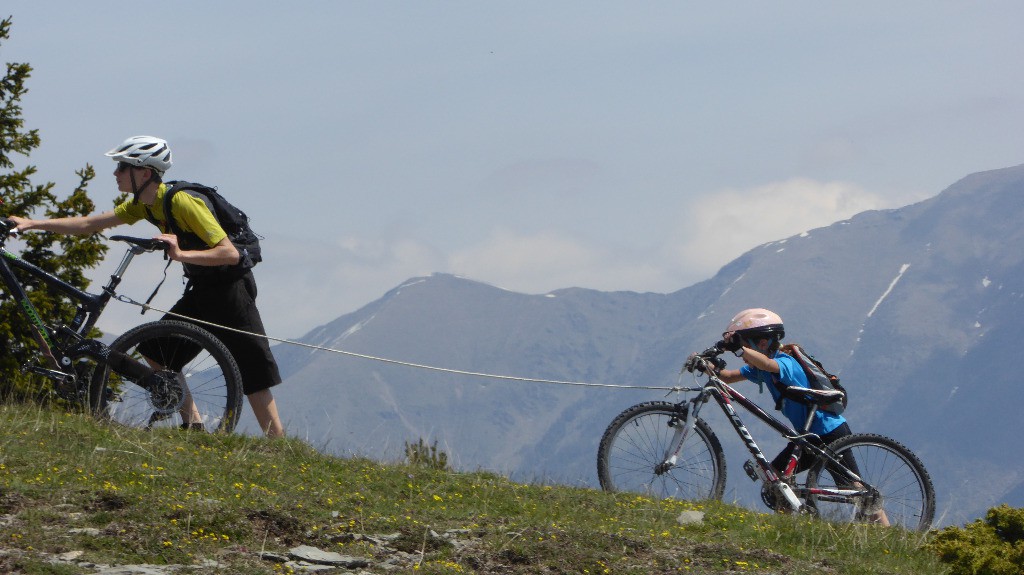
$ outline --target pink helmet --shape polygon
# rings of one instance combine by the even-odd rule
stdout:
[[[771,338],[782,339],[785,334],[782,318],[777,314],[769,310],[761,308],[753,308],[739,312],[729,323],[723,335],[723,339],[728,340],[735,333],[747,338],[760,335]]]

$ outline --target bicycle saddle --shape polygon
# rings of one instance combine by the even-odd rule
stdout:
[[[820,406],[829,405],[842,400],[845,395],[841,390],[822,390],[800,387],[795,385],[786,387],[781,394],[788,399]]]
[[[118,241],[122,241],[139,247],[145,250],[150,251],[163,250],[167,248],[168,244],[162,240],[149,238],[142,238],[119,235],[115,235],[110,237],[111,240]]]

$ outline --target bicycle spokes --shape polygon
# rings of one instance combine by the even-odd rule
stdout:
[[[232,430],[237,422],[241,401],[241,377],[230,353],[212,334],[190,324],[165,320],[139,326],[118,338],[110,347],[136,360],[143,361],[158,368],[138,378],[119,375],[108,368],[93,378],[92,398],[95,402],[94,408],[105,418],[130,427],[176,427],[180,424],[201,425],[209,432]],[[107,399],[106,391],[115,390],[113,400]]]
[[[842,458],[855,462],[850,465],[861,480],[851,485],[841,473],[832,474],[824,464],[812,468],[808,473],[807,484],[811,498],[815,500],[821,517],[836,521],[858,521],[901,526],[908,529],[927,529],[934,515],[934,493],[930,478],[915,455],[896,441],[877,435],[861,434],[844,437],[831,445],[832,449]]]
[[[602,438],[598,461],[598,474],[602,485],[606,490],[635,492],[654,497],[695,500],[720,498],[724,487],[724,458],[717,440],[703,421],[697,422],[692,432],[683,437],[684,426],[680,420],[678,406],[664,402],[652,402],[635,406],[624,412],[616,419]]]

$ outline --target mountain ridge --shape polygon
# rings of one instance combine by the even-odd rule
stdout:
[[[977,516],[1004,496],[1023,506],[1024,466],[1008,456],[1020,452],[1009,430],[988,428],[984,443],[973,432],[994,414],[1008,419],[1011,407],[1024,398],[1001,363],[1015,354],[1012,342],[1024,336],[1019,321],[1024,291],[1023,235],[1016,223],[1024,217],[1024,165],[967,175],[934,197],[901,208],[864,212],[849,219],[755,247],[729,263],[710,278],[667,294],[564,288],[544,294],[522,294],[445,273],[409,279],[368,305],[310,331],[301,342],[414,363],[477,372],[563,381],[660,386],[675,385],[684,356],[715,341],[734,312],[749,307],[770,307],[786,320],[788,340],[803,343],[841,377],[852,395],[848,417],[855,430],[887,434],[907,444],[926,461],[951,520]],[[487,468],[519,477],[595,486],[594,457],[603,428],[626,406],[665,395],[647,390],[612,390],[499,380],[431,371],[275,345],[286,383],[289,428],[302,430],[327,450],[395,458],[406,441],[437,439],[459,468]],[[723,421],[711,421],[731,457],[745,457]],[[742,478],[731,480],[728,497],[757,502]],[[752,427],[767,454],[782,445]],[[953,424],[964,426],[962,433],[948,433]],[[993,470],[979,479],[971,470]]]

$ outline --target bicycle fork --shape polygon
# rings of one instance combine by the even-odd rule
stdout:
[[[668,426],[674,429],[673,438],[669,443],[661,462],[655,466],[654,471],[656,475],[661,475],[668,472],[676,465],[684,442],[689,433],[693,431],[695,425],[697,409],[694,409],[694,413],[692,417],[688,416],[691,405],[686,405],[681,407],[680,412],[674,415],[668,422]]]

